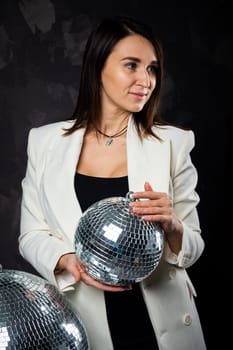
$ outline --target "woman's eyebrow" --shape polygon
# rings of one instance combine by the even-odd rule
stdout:
[[[129,56],[128,57],[124,57],[122,60],[122,61],[126,60],[130,60],[136,62],[141,62],[141,59],[137,58],[138,57]],[[158,65],[158,61],[156,60],[154,60],[149,63],[153,65]]]

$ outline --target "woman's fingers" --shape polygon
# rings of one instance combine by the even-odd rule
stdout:
[[[77,260],[78,262],[76,266],[76,269],[72,272],[77,282],[80,282],[81,281],[88,285],[89,285],[104,291],[110,291],[117,292],[121,291],[130,290],[131,288],[131,286],[113,286],[102,283],[91,277],[85,269],[81,264],[79,260]]]
[[[106,291],[118,292],[123,291],[129,290],[132,288],[129,286],[113,286],[105,284],[102,283],[94,279],[88,274],[86,272],[82,272],[81,275],[81,281],[88,285],[92,286],[101,290]]]

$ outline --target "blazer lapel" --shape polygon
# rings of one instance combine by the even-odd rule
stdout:
[[[51,211],[56,217],[57,223],[70,237],[73,241],[74,230],[76,229],[78,221],[82,213],[81,209],[76,196],[74,185],[74,179],[77,163],[81,149],[83,140],[84,129],[80,129],[69,136],[60,138],[60,136],[53,146],[49,153],[47,160],[48,166],[45,167],[44,180],[44,194],[49,206],[53,210]]]
[[[169,189],[170,165],[170,143],[168,139],[165,139],[161,142],[153,138],[149,138],[141,142],[137,136],[137,132],[132,121],[130,121],[128,130],[127,141],[128,166],[129,188],[133,191],[144,191],[144,182],[149,181],[153,189],[153,190],[168,193]]]

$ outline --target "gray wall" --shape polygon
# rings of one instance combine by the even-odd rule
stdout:
[[[233,79],[232,48],[232,1],[172,1],[167,0],[153,1],[130,0],[126,1],[83,1],[49,0],[19,1],[0,1],[0,124],[1,128],[0,147],[0,221],[1,225],[0,238],[0,263],[6,268],[35,272],[19,255],[17,246],[21,193],[21,181],[25,173],[27,133],[31,127],[69,118],[74,109],[78,88],[81,59],[85,42],[92,25],[103,16],[115,14],[126,14],[135,16],[151,24],[156,30],[162,41],[165,53],[165,76],[160,111],[167,120],[178,121],[194,130],[196,137],[196,146],[192,156],[199,173],[198,191],[201,198],[199,211],[206,248],[202,257],[189,271],[198,292],[197,302],[209,349],[215,344],[217,338],[222,341],[227,338],[226,325],[221,323],[223,337],[219,331],[219,324],[215,322],[224,312],[226,297],[229,289],[224,286],[230,281],[224,266],[227,255],[226,251],[231,242],[226,235],[233,235],[224,228],[226,211],[225,200],[227,165],[230,150],[227,146],[227,134],[232,116],[231,95],[231,88],[227,89]],[[213,308],[217,313],[217,317],[213,318]]]

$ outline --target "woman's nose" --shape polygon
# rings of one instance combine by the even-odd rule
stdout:
[[[138,72],[138,78],[137,80],[139,85],[143,85],[141,86],[145,87],[149,88],[150,86],[150,77],[148,71],[145,69],[143,69]]]

